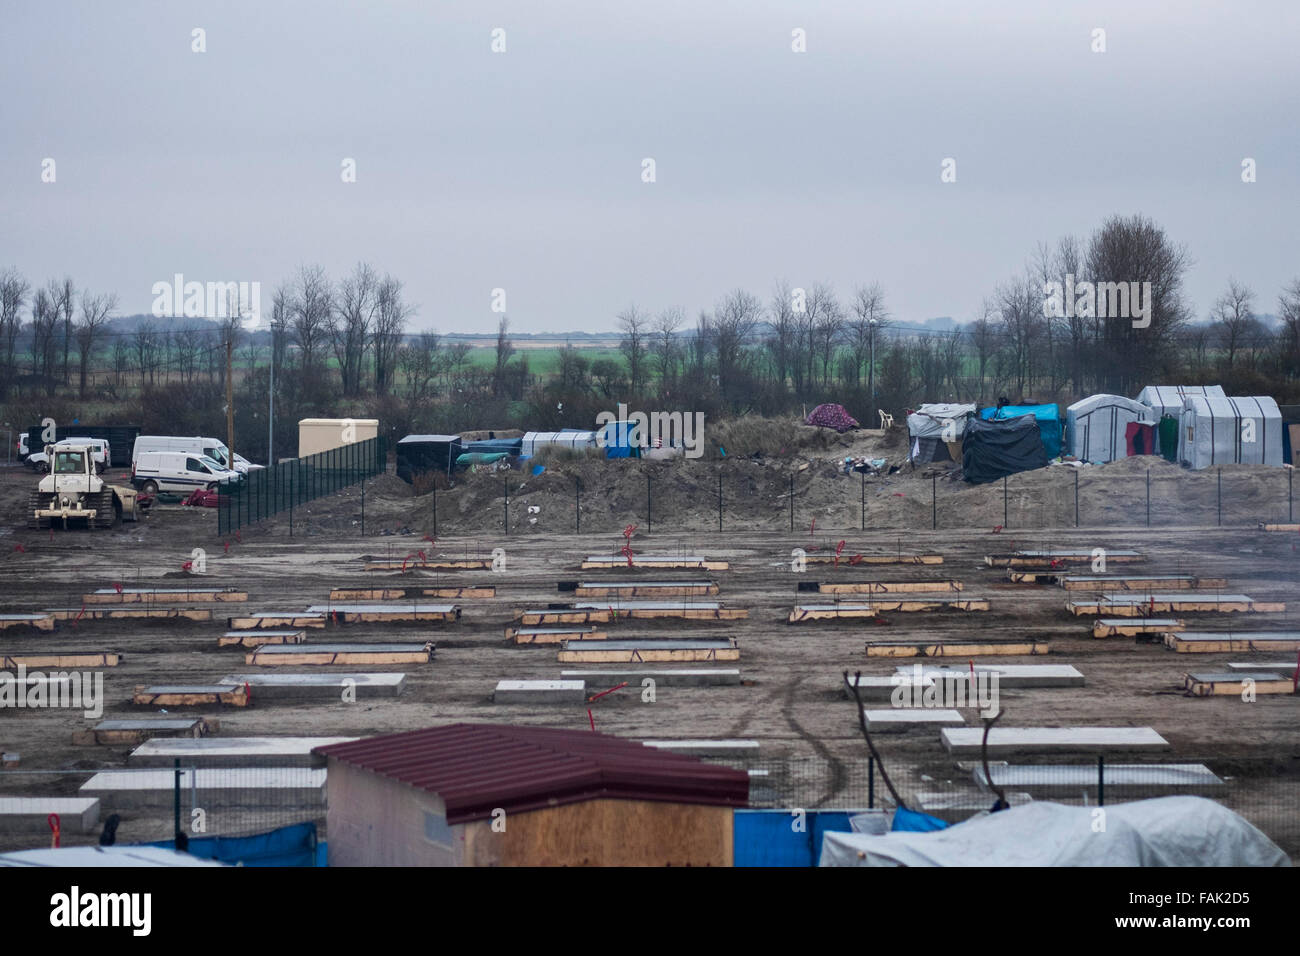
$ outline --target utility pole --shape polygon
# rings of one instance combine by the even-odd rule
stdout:
[[[874,348],[874,337],[877,321],[874,317],[869,320],[870,338],[870,355],[869,384],[871,397],[872,417],[876,419],[876,402],[874,382],[875,359]],[[873,422],[870,427],[876,427]]]
[[[271,343],[269,373],[270,377],[269,384],[268,411],[268,453],[266,465],[268,469],[273,468],[275,462],[273,440],[274,416],[274,370],[275,332],[273,327],[271,334]]]

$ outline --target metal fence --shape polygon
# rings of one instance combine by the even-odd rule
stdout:
[[[387,463],[387,440],[383,436],[347,444],[319,453],[274,464],[221,484],[218,508],[218,535],[224,535],[282,513],[287,513],[290,534],[292,534],[294,509],[306,503],[383,473]],[[362,530],[364,535],[364,501],[363,497]]]
[[[91,821],[70,813],[30,820],[28,825],[0,829],[0,851],[50,847],[57,827],[59,843],[64,846],[96,844],[112,816],[117,816],[115,842],[121,844],[173,840],[178,832],[191,839],[212,836],[234,837],[258,834],[293,824],[313,822],[324,840],[326,816],[325,770],[305,767],[253,768],[216,768],[174,765],[167,767],[106,768],[96,771],[0,770],[0,791],[9,796],[40,798],[95,797],[101,802],[97,816]]]
[[[1215,757],[1151,759],[1080,754],[990,763],[993,780],[1003,791],[1013,807],[1036,799],[1080,806],[1104,806],[1156,797],[1186,795],[1210,798],[1236,812],[1262,831],[1294,859],[1300,859],[1300,771],[1280,761]],[[845,761],[810,755],[801,757],[709,761],[750,771],[750,806],[756,808],[815,810],[893,808],[893,802],[871,757]],[[987,783],[979,759],[927,768],[888,761],[889,778],[910,808],[955,821],[992,806],[997,798]]]

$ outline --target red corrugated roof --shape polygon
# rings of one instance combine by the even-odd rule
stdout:
[[[745,772],[702,762],[693,757],[665,752],[628,739],[587,731],[464,723],[378,736],[314,749],[316,753],[438,795],[444,801],[450,825],[490,817],[494,809],[518,812],[597,798],[629,799],[745,807],[748,800],[748,776]]]

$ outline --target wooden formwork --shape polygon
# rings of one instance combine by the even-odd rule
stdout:
[[[1098,619],[1092,622],[1092,637],[1099,638],[1122,636],[1130,636],[1137,637],[1145,635],[1159,636],[1165,633],[1182,630],[1185,626],[1185,622],[1181,620],[1168,620],[1132,619],[1131,623]]]
[[[1260,523],[1259,529],[1266,532],[1289,532],[1291,533],[1300,532],[1300,524],[1288,523]]]
[[[912,599],[874,600],[868,604],[843,603],[832,605],[797,605],[791,611],[788,617],[789,624],[820,620],[835,620],[849,618],[872,618],[881,612],[974,611],[989,611],[988,599]]]
[[[630,663],[732,661],[739,660],[739,649],[734,639],[716,641],[677,640],[640,642],[622,641],[603,642],[605,647],[581,647],[586,641],[566,642],[556,656],[559,663]]]
[[[52,612],[42,612],[40,613],[24,613],[0,614],[0,630],[17,627],[31,627],[38,630],[48,632],[54,630],[56,617]]]
[[[1250,674],[1186,674],[1184,680],[1184,687],[1186,696],[1231,696],[1242,697],[1249,692],[1258,695],[1295,694],[1295,686],[1292,679],[1269,673]]]
[[[1129,578],[1117,576],[1113,577],[1097,575],[1060,575],[1057,583],[1067,591],[1150,591],[1154,590],[1187,591],[1199,588],[1227,588],[1228,578],[1199,578],[1193,574],[1172,574],[1168,575],[1146,574]]]
[[[247,592],[232,589],[219,589],[209,588],[189,590],[183,589],[124,589],[120,591],[111,588],[98,590],[82,595],[83,604],[161,604],[184,603],[229,603],[247,602]]]
[[[606,569],[613,570],[624,568],[666,569],[729,570],[729,562],[710,559],[698,556],[688,556],[682,557],[633,554],[631,559],[613,556],[591,556],[583,560],[580,566],[582,570]]]
[[[230,629],[288,628],[292,629],[313,628],[325,628],[326,618],[324,614],[300,612],[283,611],[281,612],[259,612],[245,616],[228,618],[227,625]]]
[[[374,666],[394,664],[428,663],[434,650],[431,643],[420,645],[365,644],[343,645],[318,645],[306,644],[278,653],[268,653],[271,647],[261,647],[247,653],[245,657],[246,664],[262,666],[296,666],[363,665]]]
[[[681,607],[659,607],[629,606],[625,604],[613,604],[611,612],[611,620],[628,619],[662,619],[666,618],[692,620],[747,620],[749,613],[748,609],[739,608],[707,607],[686,605]]]
[[[330,591],[329,600],[333,602],[409,600],[421,597],[430,597],[456,599],[465,598],[495,598],[496,588],[492,585],[466,585],[427,588],[415,587],[391,588],[335,588]]]
[[[505,637],[517,644],[562,644],[570,640],[608,640],[607,632],[595,629],[575,630],[557,629],[535,630],[507,627]]]
[[[516,619],[522,626],[532,626],[558,624],[574,624],[607,623],[613,620],[613,612],[609,609],[593,609],[556,608],[552,609],[533,609],[516,612]]]
[[[687,596],[700,595],[718,595],[720,588],[716,582],[704,581],[700,582],[568,582],[573,587],[569,587],[564,583],[559,584],[559,590],[566,593],[571,591],[578,597],[599,597],[614,596],[622,598]]]
[[[1095,558],[1091,550],[1064,550],[1060,551],[1023,551],[985,555],[985,562],[987,566],[1051,571],[1072,564],[1090,564]],[[1136,551],[1104,549],[1106,564],[1138,563],[1145,560],[1145,556]]]
[[[246,685],[235,685],[181,685],[137,686],[134,691],[132,701],[135,705],[168,707],[224,705],[238,707],[248,706],[249,698]]]
[[[431,622],[448,622],[458,620],[461,615],[461,609],[455,605],[417,605],[384,605],[346,604],[310,607],[308,611],[326,614],[334,620],[349,624],[364,623]]]
[[[1226,595],[1221,597],[1197,596],[1177,597],[1154,595],[1150,598],[1128,603],[1117,602],[1113,599],[1093,601],[1072,601],[1067,603],[1066,608],[1074,616],[1084,616],[1102,614],[1112,614],[1117,617],[1141,617],[1156,613],[1189,612],[1242,613],[1277,613],[1286,611],[1285,602],[1269,602],[1255,601],[1244,595]]]
[[[89,668],[114,667],[120,663],[121,655],[111,652],[90,652],[70,651],[64,652],[27,653],[20,654],[0,655],[0,670],[16,670],[19,665],[29,670],[39,668],[63,667],[76,668]]]
[[[188,620],[198,622],[208,622],[213,620],[213,608],[187,608],[166,606],[140,605],[70,608],[51,609],[48,613],[61,620],[143,619],[161,619]]]
[[[803,560],[809,564],[827,564],[845,567],[864,565],[942,565],[945,557],[941,554],[859,554],[849,555],[842,552],[838,557],[831,555],[806,555]]]
[[[1243,652],[1300,652],[1300,634],[1282,633],[1271,635],[1267,632],[1239,633],[1225,633],[1221,636],[1197,633],[1170,633],[1163,634],[1164,647],[1182,653],[1220,653]]]
[[[1061,577],[1060,573],[1039,571],[1009,570],[1007,580],[1012,583],[1040,585],[1055,585],[1059,583]]]
[[[198,738],[207,736],[219,729],[219,721],[206,718],[179,718],[175,719],[145,721],[115,720],[104,721],[94,728],[72,733],[72,743],[79,745],[121,745],[138,744],[155,737],[183,737]]]
[[[801,582],[797,590],[801,592],[813,592],[827,594],[879,594],[929,592],[962,592],[964,583],[954,580],[940,581],[904,581],[896,582],[884,581],[862,582]]]
[[[366,560],[363,565],[363,571],[398,572],[410,572],[420,570],[442,570],[447,571],[470,570],[491,570],[493,562],[491,557],[484,558],[442,559],[418,561]]]
[[[273,644],[300,644],[305,642],[306,634],[304,630],[276,631],[245,630],[228,632],[218,639],[218,647],[239,647],[250,648]]]
[[[918,657],[1033,656],[1049,654],[1049,644],[1044,641],[1014,641],[1000,642],[954,641],[944,642],[913,641],[909,642],[879,642],[866,644],[866,655],[870,657]]]

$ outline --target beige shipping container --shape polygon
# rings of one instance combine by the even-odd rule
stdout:
[[[299,421],[299,447],[298,454],[300,458],[329,450],[359,441],[363,441],[377,437],[378,427],[378,419],[304,419]]]

